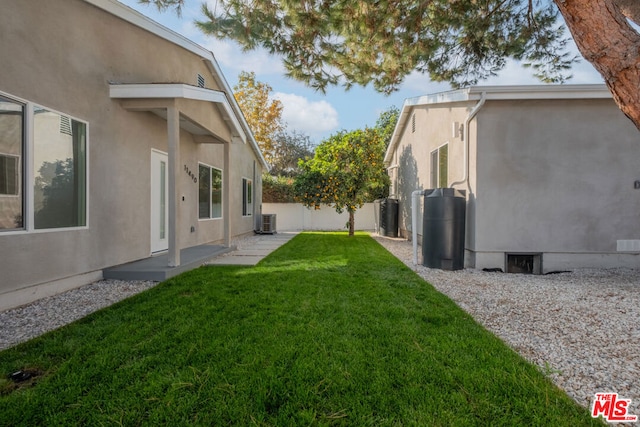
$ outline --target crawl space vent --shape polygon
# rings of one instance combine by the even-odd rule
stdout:
[[[538,253],[506,253],[506,273],[532,274],[536,274],[538,275],[542,273],[542,255]]]

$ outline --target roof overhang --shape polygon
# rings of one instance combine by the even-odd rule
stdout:
[[[233,92],[212,52],[176,32],[169,29],[126,5],[123,4],[116,0],[83,0],[86,2],[126,21],[144,30],[149,32],[201,57],[205,63],[215,81],[224,94],[232,94]],[[236,120],[242,127],[245,138],[244,140],[249,142],[261,164],[268,170],[270,167],[263,155],[237,102],[233,96],[229,96],[227,100],[229,106]]]
[[[414,108],[420,106],[462,103],[479,101],[484,93],[485,101],[496,100],[530,100],[571,99],[611,99],[612,95],[604,84],[582,84],[580,85],[529,85],[507,86],[475,86],[467,88],[431,94],[406,99],[401,111],[385,155],[384,161],[387,166],[391,165],[393,154],[399,143],[401,135]]]
[[[166,111],[165,104],[160,100],[173,100],[180,99],[211,103],[216,105],[221,114],[223,119],[228,125],[233,138],[239,139],[244,143],[248,142],[246,134],[236,117],[226,96],[223,92],[182,84],[110,84],[110,98],[123,100],[122,104],[124,108],[133,111],[148,111],[166,119]],[[181,128],[199,137],[210,136],[219,141],[219,136],[205,124],[197,122],[181,113],[180,120]],[[200,138],[200,142],[206,142],[206,139]]]

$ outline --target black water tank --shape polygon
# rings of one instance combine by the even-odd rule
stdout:
[[[398,225],[399,201],[396,199],[385,198],[380,200],[380,235],[388,237],[398,237]]]
[[[464,269],[465,224],[466,204],[466,191],[449,188],[438,188],[424,191],[423,239],[422,243],[423,265],[427,267],[448,270]]]

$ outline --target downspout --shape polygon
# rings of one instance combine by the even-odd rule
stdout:
[[[389,197],[392,198],[397,198],[398,180],[398,176],[397,172],[394,172],[394,179],[392,184],[392,188],[394,189],[393,195],[390,191]],[[392,174],[392,170],[396,170],[399,169],[399,165],[397,163],[393,165],[388,167],[387,170],[388,174]]]
[[[475,117],[486,101],[486,92],[482,92],[480,100],[474,107],[467,117],[464,124],[463,137],[465,142],[464,161],[464,176],[462,180],[454,182],[450,186],[467,183],[469,179],[469,154],[470,148],[469,133],[469,124]],[[423,194],[423,190],[416,190],[412,192],[412,229],[413,251],[413,264],[418,265],[417,242],[417,223],[419,196]]]
[[[418,209],[419,197],[423,194],[423,190],[416,190],[411,193],[412,205],[412,231],[413,253],[413,263],[416,267],[418,263],[417,246],[417,219],[419,210]]]
[[[472,121],[484,104],[486,100],[486,92],[482,92],[481,97],[479,101],[474,107],[471,111],[466,119],[464,124],[463,137],[465,141],[465,147],[464,156],[465,162],[464,176],[462,180],[454,182],[449,187],[454,187],[455,185],[467,183],[469,179],[469,168],[470,164],[469,159],[470,144],[469,137],[469,125],[471,121]]]

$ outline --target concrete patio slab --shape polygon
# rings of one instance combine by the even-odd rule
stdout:
[[[231,256],[221,257],[216,259],[206,264],[211,266],[218,265],[232,265],[253,266],[257,265],[265,256],[246,256],[235,254]]]
[[[207,263],[207,265],[238,265],[253,266],[257,264],[272,252],[286,243],[298,234],[294,232],[288,232],[286,233],[280,233],[272,235],[260,235],[255,237],[255,241],[248,244],[246,248],[241,248],[217,258]]]
[[[199,267],[209,261],[226,253],[233,251],[234,247],[229,248],[221,245],[201,245],[193,247],[187,248],[180,250],[181,265],[176,267],[168,267],[168,254],[164,253],[129,263],[109,268],[103,270],[103,277],[107,279],[130,280],[142,280],[163,281],[182,273]]]
[[[237,250],[233,253],[229,253],[228,257],[233,255],[238,256],[255,256],[264,257],[268,256],[272,251],[273,253],[273,249],[246,249],[244,250]]]

